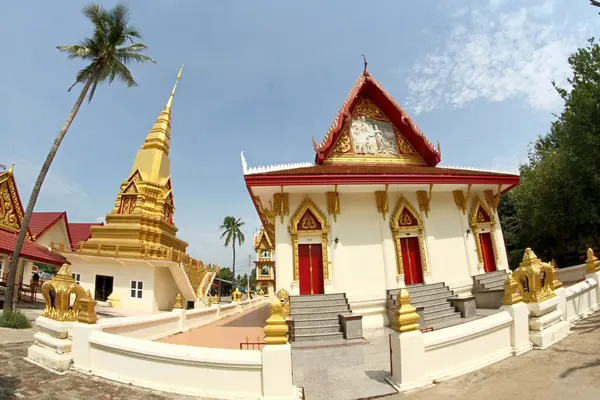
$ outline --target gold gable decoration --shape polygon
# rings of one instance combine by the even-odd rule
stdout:
[[[23,212],[17,192],[16,185],[14,181],[13,168],[11,168],[0,173],[0,227],[1,227],[13,232],[18,232],[20,229],[23,216]],[[29,239],[29,234],[26,235]]]
[[[354,109],[351,117],[342,130],[333,147],[331,154],[326,158],[325,163],[346,164],[366,164],[381,163],[407,165],[425,165],[424,161],[415,149],[402,134],[398,128],[392,124],[388,117],[383,113],[373,101],[368,98],[362,98]],[[362,127],[360,132],[354,132],[359,126]]]

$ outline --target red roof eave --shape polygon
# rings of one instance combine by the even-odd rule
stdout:
[[[382,174],[378,175],[364,174],[335,174],[321,175],[309,174],[287,175],[274,175],[258,174],[256,175],[246,175],[245,180],[249,189],[253,186],[298,186],[321,185],[332,185],[336,184],[341,185],[390,184],[498,184],[515,186],[519,184],[519,176],[515,175],[496,175],[492,176],[488,175],[459,175],[437,174]]]

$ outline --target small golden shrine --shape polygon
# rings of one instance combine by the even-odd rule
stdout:
[[[80,302],[82,298],[86,296],[86,292],[73,279],[71,270],[69,264],[64,264],[53,278],[42,285],[42,294],[46,305],[42,316],[51,319],[58,321],[73,321],[77,320]],[[70,298],[73,293],[76,296],[72,306],[70,303]]]
[[[563,284],[556,279],[556,270],[551,264],[542,262],[535,254],[531,248],[527,248],[522,261],[517,269],[513,272],[512,276],[517,283],[521,295],[524,301],[528,303],[538,303],[549,299],[555,296],[554,290]]]

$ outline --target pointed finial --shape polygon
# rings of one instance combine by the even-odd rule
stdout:
[[[362,55],[364,63],[364,67],[363,74],[365,74],[365,76],[368,72],[367,71],[367,67],[368,63],[365,55],[364,54]]]
[[[441,142],[437,141],[437,150],[438,154],[441,154],[441,148],[440,143]]]
[[[172,101],[176,91],[177,85],[181,77],[184,66],[182,64],[181,66],[176,77],[176,81],[174,85],[171,93],[169,99],[165,108],[166,108],[170,109],[171,107]]]

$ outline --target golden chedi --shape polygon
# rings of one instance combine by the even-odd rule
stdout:
[[[397,309],[392,312],[392,317],[390,322],[392,329],[402,333],[419,330],[420,326],[418,322],[420,317],[415,308],[410,303],[410,295],[407,289],[402,289],[398,297],[399,301]]]
[[[283,315],[283,306],[279,298],[275,297],[272,302],[271,307],[271,316],[267,319],[264,331],[265,334],[264,341],[266,345],[276,345],[287,344],[288,342],[287,334],[289,329],[287,324]]]
[[[586,268],[586,274],[590,274],[595,272],[599,270],[600,268],[600,262],[597,257],[596,257],[592,248],[588,248],[587,253],[587,258],[585,262]]]

